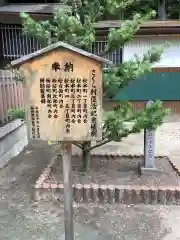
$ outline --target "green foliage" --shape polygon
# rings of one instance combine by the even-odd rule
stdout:
[[[124,102],[123,104],[122,102],[115,106],[113,110],[106,112],[104,121],[103,132],[103,138],[104,140],[109,139],[107,140],[111,139],[114,141],[120,141],[122,137],[125,137],[127,133],[128,136],[130,131],[129,127],[127,123],[128,122],[132,121],[133,116],[132,107],[130,103]]]
[[[21,71],[23,70],[17,69],[12,68],[11,64],[7,64],[9,65],[6,65],[5,69],[8,70],[10,70],[13,74],[13,80],[16,82],[22,82],[23,83],[25,78],[24,73]]]
[[[104,77],[103,86],[103,90],[104,97],[108,99],[112,99],[119,91],[122,88],[130,83],[130,81],[136,80],[137,78],[141,76],[147,72],[150,72],[152,68],[152,63],[160,61],[161,55],[164,51],[165,48],[169,46],[168,42],[161,48],[159,48],[153,47],[141,56],[135,56],[134,60],[125,61],[118,66],[116,67],[111,67],[104,72],[103,79]]]
[[[40,41],[42,45],[46,45],[48,43],[48,39],[50,39],[51,35],[50,29],[50,25],[49,21],[43,21],[37,22],[31,18],[28,14],[22,12],[20,15],[20,16],[23,20],[23,29],[25,34],[27,34],[32,37],[34,36]]]
[[[19,118],[20,119],[26,120],[25,119],[25,112],[24,108],[12,108],[8,109],[8,119],[11,121]]]
[[[158,100],[159,101],[155,101],[150,105],[146,105],[145,110],[140,109],[142,110],[137,111],[134,117],[134,131],[139,131],[143,128],[150,128],[154,130],[160,125],[163,123],[163,118],[169,114],[170,113],[170,109],[166,108],[163,108],[162,102]]]
[[[158,11],[158,2],[159,4],[160,0],[137,0],[139,1],[134,1],[134,4],[132,4],[126,7],[126,9],[124,9],[123,14],[124,19],[128,19],[132,16],[132,12],[136,12],[138,8],[138,13],[145,14],[152,10]],[[165,3],[165,9],[167,17],[167,19],[179,19],[180,13],[180,0],[166,0]],[[115,15],[108,15],[109,19],[119,19],[119,16],[117,12]],[[158,18],[158,14],[155,16],[150,17],[153,19],[155,18]]]
[[[95,31],[92,24],[91,20],[88,16],[84,18],[84,23],[82,24],[80,20],[76,17],[72,15],[72,13],[62,11],[59,7],[53,14],[51,21],[43,21],[37,22],[31,18],[27,13],[21,13],[20,15],[23,21],[23,27],[24,33],[37,38],[44,46],[50,43],[54,43],[58,41],[63,41],[77,47],[81,47],[83,49],[89,49],[95,40]]]
[[[133,133],[139,133],[142,129],[146,128],[155,129],[163,123],[163,118],[169,114],[170,110],[171,109],[165,109],[163,106],[161,101],[154,101],[151,105],[147,105],[144,109],[141,109],[134,113],[132,109],[132,105],[130,103],[126,102],[122,102],[116,106],[115,105],[114,109],[109,111],[105,113],[105,116],[103,130],[103,137],[102,141],[98,142],[96,146],[100,146],[110,141],[120,141],[124,138]],[[94,146],[91,148],[95,148]]]
[[[108,42],[106,46],[106,52],[111,52],[112,50],[122,46],[127,42],[131,40],[133,35],[139,30],[141,24],[146,20],[155,15],[155,13],[156,12],[152,11],[143,16],[137,13],[135,14],[134,15],[132,20],[128,20],[122,23],[120,28],[119,29],[111,28],[108,35]]]
[[[101,56],[105,56],[109,53],[119,48],[132,39],[134,35],[139,29],[141,24],[148,19],[155,17],[156,13],[153,11],[148,10],[143,12],[138,8],[139,0],[68,0],[67,4],[71,6],[71,11],[65,12],[59,9],[54,12],[51,20],[47,21],[35,21],[27,13],[21,13],[24,33],[30,36],[36,37],[43,45],[45,45],[59,41],[63,41],[80,48],[88,50],[95,41],[95,36],[94,23],[102,19],[106,16],[118,15],[121,12],[136,6],[136,11],[132,10],[131,14],[132,18],[126,21],[120,23],[120,27],[116,29],[110,29],[107,38],[107,43],[105,47],[105,51],[100,54]],[[75,143],[78,147],[85,149],[84,144],[86,144],[86,152],[88,145],[89,151],[110,141],[118,141],[132,133],[136,133],[147,127],[155,129],[162,123],[163,119],[168,113],[169,109],[163,109],[161,101],[154,101],[152,105],[133,113],[131,104],[123,102],[114,107],[114,109],[106,112],[104,117],[103,128],[103,139],[94,146],[91,146],[86,143]],[[154,47],[141,56],[135,56],[135,58],[129,61],[125,61],[117,66],[112,66],[103,71],[103,91],[105,99],[113,98],[119,90],[140,76],[147,72],[151,71],[152,64],[159,61],[166,45],[162,46],[164,47],[158,49]]]

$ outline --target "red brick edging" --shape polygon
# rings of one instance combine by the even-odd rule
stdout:
[[[180,164],[178,165],[175,164],[171,159],[170,157],[169,160],[169,161],[173,168],[177,174],[179,177],[180,175]],[[180,162],[180,159],[179,160]]]
[[[82,202],[108,203],[134,204],[138,204],[142,203],[147,204],[173,204],[180,205],[180,186],[161,186],[157,188],[153,187],[150,188],[146,186],[130,185],[131,186],[123,185],[112,185],[90,184],[73,184],[74,201],[79,203]],[[63,184],[53,183],[48,182],[44,181],[47,177],[51,170],[53,164],[57,157],[54,157],[51,161],[49,165],[46,167],[36,183],[35,188],[35,195],[34,197],[36,201],[49,197],[53,196],[62,203],[63,199]]]
[[[180,204],[180,187],[169,187],[149,188],[145,186],[126,186],[114,185],[84,184],[78,184],[74,185],[73,184],[74,200],[76,202],[92,202],[107,203],[105,202],[111,203],[134,204],[144,203],[147,204]],[[44,183],[40,188],[36,188],[36,193],[35,200],[40,200],[48,197],[52,192],[59,201],[63,201],[63,184],[48,183]]]

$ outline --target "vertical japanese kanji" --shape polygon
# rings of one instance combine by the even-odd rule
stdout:
[[[31,116],[32,132],[32,138],[35,139],[40,139],[40,118],[39,107],[35,106],[32,106],[30,107],[31,111]]]
[[[47,102],[48,114],[48,118],[52,118],[52,93],[51,84],[51,80],[50,78],[46,78],[46,96]]]
[[[77,52],[64,46],[53,50],[48,47],[43,50],[48,52],[37,52],[38,56],[30,55],[31,61],[24,61],[27,63],[21,68],[24,68],[27,81],[25,85],[28,111],[27,111],[29,119],[29,126],[28,128],[29,134],[33,139],[37,139],[57,141],[87,141],[100,140],[102,136],[101,120],[102,98],[102,86],[101,59],[83,51],[79,51]],[[32,109],[30,110],[31,105]]]
[[[45,79],[44,78],[40,78],[40,92],[41,102],[42,104],[46,104],[45,89]]]
[[[35,110],[36,118],[36,130],[37,134],[36,138],[39,139],[40,139],[40,116],[39,107],[36,106]]]
[[[33,106],[30,107],[31,113],[31,120],[32,130],[31,128],[32,138],[35,139],[36,138],[36,134],[35,123],[35,110]]]
[[[64,93],[63,86],[64,86],[63,82],[64,82],[62,77],[61,76],[58,80],[57,90],[58,92],[58,100],[59,108],[63,108],[64,107],[64,103],[63,99]]]
[[[92,137],[96,137],[97,133],[97,91],[95,83],[96,72],[93,68],[92,73],[92,77],[91,94],[91,135]]]
[[[52,114],[53,118],[57,119],[58,117],[58,101],[57,86],[57,80],[58,79],[54,78],[52,80],[52,108],[53,106],[52,110]]]

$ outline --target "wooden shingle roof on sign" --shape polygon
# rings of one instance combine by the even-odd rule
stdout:
[[[28,55],[26,55],[22,57],[11,62],[12,67],[13,67],[24,64],[26,62],[42,55],[43,54],[47,53],[54,50],[58,48],[64,48],[79,54],[92,59],[96,60],[96,61],[111,65],[114,64],[109,60],[105,59],[97,55],[95,55],[91,53],[75,47],[66,43],[60,41],[56,43],[48,46],[39,50]]]

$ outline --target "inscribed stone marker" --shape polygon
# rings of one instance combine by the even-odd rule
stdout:
[[[147,168],[156,168],[155,165],[155,131],[151,129],[145,129],[144,134],[145,134],[144,141],[144,167]],[[146,105],[152,104],[153,100],[152,102],[151,100],[147,102]]]

